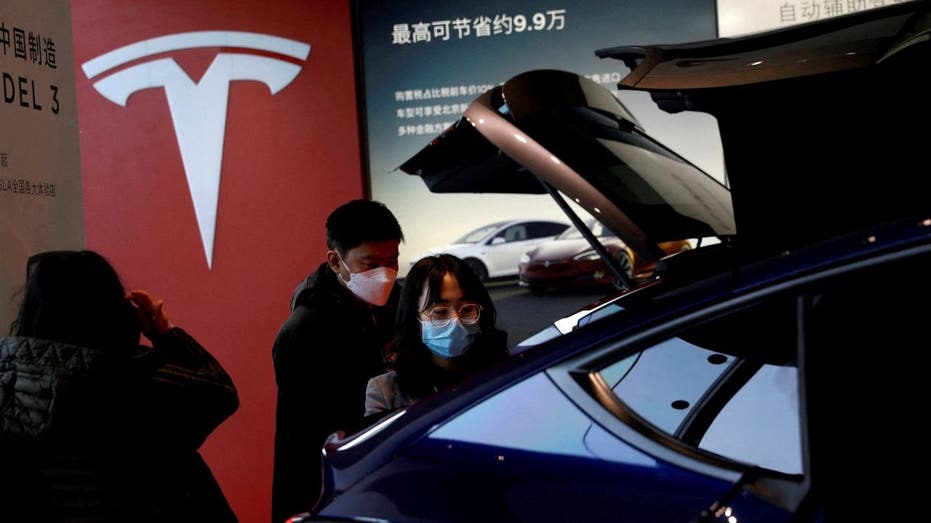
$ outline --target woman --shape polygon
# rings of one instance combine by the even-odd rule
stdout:
[[[365,412],[367,419],[405,406],[434,392],[456,383],[480,370],[507,358],[506,333],[495,327],[496,310],[486,289],[476,275],[461,259],[449,254],[441,254],[421,259],[410,269],[401,294],[396,325],[397,332],[393,347],[395,359],[394,370],[370,379],[366,391]]]
[[[125,292],[117,273],[103,257],[91,251],[52,251],[30,257],[22,303],[10,337],[0,339],[0,521],[86,522],[112,521],[237,521],[223,494],[197,450],[210,433],[239,407],[235,386],[218,362],[186,332],[170,323],[161,303],[142,291]],[[139,345],[140,331],[154,344],[150,347]]]

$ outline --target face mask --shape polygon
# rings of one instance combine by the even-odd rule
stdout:
[[[377,306],[382,306],[387,302],[397,277],[397,271],[386,267],[380,267],[366,271],[357,273],[353,273],[341,259],[341,263],[350,271],[350,277],[349,281],[342,280],[342,276],[338,275],[340,279],[346,283],[347,288],[355,295],[370,304]]]
[[[437,327],[429,320],[421,320],[422,328],[422,341],[432,352],[444,358],[455,358],[463,355],[478,333],[480,329],[478,324],[466,326],[461,323],[458,318],[450,320],[449,324],[443,327]]]

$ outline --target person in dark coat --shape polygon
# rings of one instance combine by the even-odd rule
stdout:
[[[400,288],[396,282],[398,267],[399,245],[403,238],[401,227],[389,209],[379,202],[361,199],[342,204],[328,216],[326,223],[327,258],[293,293],[290,315],[278,332],[273,349],[273,359],[278,390],[272,498],[272,522],[281,523],[291,516],[310,510],[318,499],[321,487],[321,450],[328,436],[337,431],[350,433],[361,427],[363,407],[359,397],[369,378],[386,371],[386,350],[392,335]]]
[[[395,368],[368,381],[365,396],[366,424],[442,389],[450,387],[470,376],[508,358],[507,334],[496,326],[496,309],[486,289],[476,274],[458,257],[446,253],[422,258],[408,272],[401,295],[396,324],[396,335],[392,351],[396,356]]]
[[[101,255],[91,251],[52,251],[30,257],[23,300],[9,337],[0,340],[0,521],[83,522],[167,522],[190,521],[233,522],[238,520],[198,449],[210,433],[239,407],[234,383],[221,366],[193,337],[169,321],[161,302],[142,290],[126,293],[115,270]],[[152,347],[139,344],[141,332],[152,342]]]

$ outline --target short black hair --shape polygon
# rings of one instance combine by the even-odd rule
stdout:
[[[376,241],[396,240],[400,242],[404,240],[401,228],[396,218],[383,203],[365,199],[356,199],[348,202],[336,208],[328,217],[326,221],[326,237],[327,247],[338,252],[342,255],[361,244]]]

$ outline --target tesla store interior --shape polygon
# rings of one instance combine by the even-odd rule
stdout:
[[[399,522],[556,521],[827,523],[923,510],[909,482],[889,480],[919,454],[917,415],[887,416],[918,410],[931,251],[931,181],[927,174],[931,0],[472,0],[451,3],[420,0],[4,0],[0,5],[0,455],[0,522]]]

